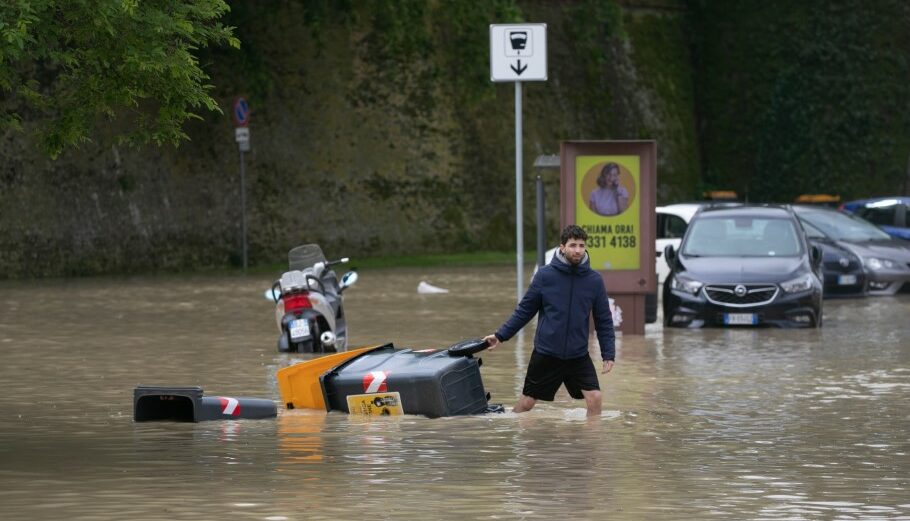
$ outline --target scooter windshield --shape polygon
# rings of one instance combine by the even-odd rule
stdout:
[[[315,244],[305,244],[291,249],[288,254],[289,270],[303,270],[312,266],[319,262],[326,262],[326,259],[319,245]]]

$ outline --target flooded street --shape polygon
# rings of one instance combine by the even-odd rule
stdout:
[[[316,519],[808,519],[910,519],[910,296],[825,301],[823,330],[665,330],[658,324],[648,325],[645,336],[619,337],[615,372],[603,377],[604,417],[587,422],[583,405],[561,390],[552,404],[542,403],[531,413],[431,419],[411,416],[365,419],[338,413],[279,409],[278,419],[191,423],[133,422],[133,389],[138,385],[201,386],[207,394],[278,399],[275,371],[304,359],[305,355],[277,353],[273,306],[261,296],[273,281],[264,277],[160,277],[13,282],[0,284],[0,520],[193,519],[311,520]],[[514,308],[514,267],[364,270],[345,298],[352,347],[393,341],[397,347],[437,348],[492,332]],[[493,403],[512,404],[519,394],[533,337],[533,321],[522,335],[483,356],[482,376]],[[450,290],[448,294],[418,295],[415,289],[421,279]]]

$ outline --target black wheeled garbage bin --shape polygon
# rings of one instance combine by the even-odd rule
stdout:
[[[471,353],[434,349],[427,350],[395,349],[391,343],[345,362],[322,375],[320,379],[327,409],[359,414],[375,415],[414,414],[435,417],[486,413],[490,411],[489,396],[484,389],[479,369],[480,359],[472,357]]]

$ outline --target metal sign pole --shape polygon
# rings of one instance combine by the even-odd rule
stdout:
[[[523,281],[523,216],[522,173],[522,82],[516,80],[515,85],[515,138],[516,188],[516,242],[517,264],[517,301],[520,301],[523,295],[524,284]]]
[[[516,229],[517,301],[521,300],[524,291],[523,270],[524,259],[523,220],[522,131],[522,81],[547,81],[546,24],[490,24],[490,79],[495,82],[515,82],[515,117],[516,207],[515,222]]]
[[[546,248],[545,229],[545,194],[542,176],[538,173],[536,177],[536,216],[537,226],[536,249],[536,263],[538,267],[542,267],[545,263],[545,252]]]
[[[246,198],[245,163],[244,153],[250,150],[250,132],[249,127],[250,113],[250,109],[249,105],[244,97],[238,96],[234,101],[232,116],[235,124],[235,140],[238,144],[238,148],[240,155],[240,172],[241,184],[240,188],[241,196],[241,222],[242,262],[243,272],[246,273],[248,266]]]
[[[242,214],[241,218],[242,230],[242,263],[244,274],[247,270],[248,265],[247,242],[246,196],[245,181],[245,167],[244,152],[241,148],[240,153],[240,164],[241,186],[241,204]]]

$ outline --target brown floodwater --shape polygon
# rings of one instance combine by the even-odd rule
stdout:
[[[133,390],[137,385],[202,386],[207,394],[278,399],[275,371],[307,358],[303,355],[277,353],[273,308],[261,295],[272,281],[262,277],[197,277],[101,278],[0,283],[0,520],[216,519],[291,520],[332,519],[820,519],[910,519],[910,296],[826,301],[823,330],[665,330],[658,324],[648,325],[645,335],[619,338],[617,369],[603,378],[604,417],[586,421],[583,404],[560,391],[555,401],[520,416],[511,413],[435,419],[412,416],[363,419],[339,413],[280,409],[277,419],[190,423],[133,421]],[[514,269],[496,268],[361,270],[359,282],[345,294],[352,346],[393,342],[399,347],[437,348],[493,331],[514,308]],[[493,352],[483,353],[482,377],[494,403],[512,404],[519,393],[533,338],[533,322],[526,332]],[[423,296],[415,291],[421,279],[451,291]]]

